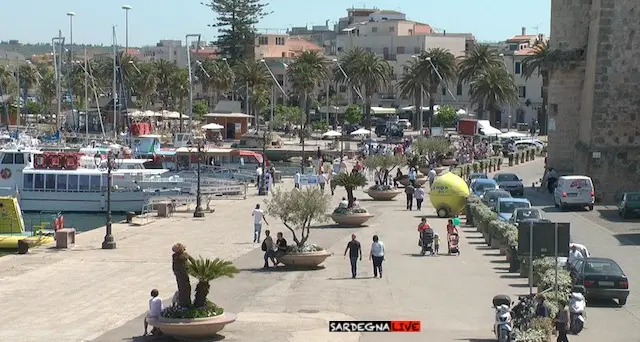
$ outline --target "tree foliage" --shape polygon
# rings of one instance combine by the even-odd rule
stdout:
[[[405,157],[398,155],[374,155],[366,158],[363,164],[369,169],[375,169],[377,172],[377,178],[376,180],[378,184],[386,184],[390,173],[395,167],[401,166],[405,164]]]
[[[437,122],[441,127],[445,128],[449,127],[453,127],[458,118],[458,115],[456,110],[453,106],[449,105],[445,105],[439,108],[436,118]]]
[[[367,179],[362,173],[358,172],[342,172],[337,175],[333,177],[331,181],[333,185],[338,186],[344,187],[347,193],[348,201],[348,208],[352,208],[355,202],[355,198],[353,192],[356,188],[365,186],[367,183]]]
[[[234,64],[242,60],[252,60],[256,36],[255,31],[255,26],[263,18],[270,13],[266,11],[267,3],[264,3],[260,0],[211,0],[205,5],[217,14],[216,22],[210,26],[218,28],[218,38],[217,45],[220,50],[220,54],[230,59]]]
[[[194,307],[204,307],[210,290],[210,281],[223,277],[228,277],[232,278],[239,272],[232,262],[216,258],[213,260],[205,259],[201,256],[198,258],[189,258],[188,269],[188,274],[198,280],[195,290],[195,294],[193,304]]]
[[[208,113],[208,107],[206,102],[202,101],[195,101],[194,100],[192,112],[193,110],[194,119],[198,120],[202,120],[204,117],[204,115]]]
[[[304,247],[309,237],[310,227],[313,223],[326,221],[326,215],[331,199],[329,195],[324,193],[317,187],[305,187],[301,189],[282,190],[278,188],[274,190],[272,197],[266,200],[266,214],[280,219],[287,228],[291,231],[294,241],[298,247]],[[300,240],[296,234],[296,230],[301,230]]]
[[[416,153],[421,156],[428,155],[441,155],[445,154],[451,150],[451,145],[449,141],[445,139],[434,137],[428,138],[415,140],[413,144],[413,148]]]
[[[347,107],[344,114],[344,119],[345,123],[352,124],[360,124],[362,120],[362,110],[360,106],[353,104],[352,104],[348,106]]]

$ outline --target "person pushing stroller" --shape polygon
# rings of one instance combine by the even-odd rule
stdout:
[[[449,219],[447,226],[447,244],[448,254],[460,254],[459,247],[459,237],[458,230],[455,224],[452,219]]]
[[[434,253],[433,247],[434,237],[434,231],[427,222],[426,218],[422,218],[421,222],[418,227],[419,235],[419,245],[421,249],[420,255],[425,255],[428,251],[433,257]]]

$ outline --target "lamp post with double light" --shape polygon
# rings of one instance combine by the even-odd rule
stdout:
[[[98,152],[94,157],[94,164],[99,170],[107,172],[107,179],[106,220],[106,231],[104,239],[102,243],[102,249],[116,249],[116,244],[112,232],[112,222],[111,199],[113,184],[113,178],[112,174],[118,167],[117,162],[119,153],[111,150],[107,154],[106,161],[102,157]]]
[[[128,28],[129,20],[129,16],[128,14],[130,9],[131,11],[132,7],[133,6],[128,5],[124,5],[121,7],[125,12],[125,54],[129,53],[128,49],[129,43],[128,45],[129,33],[129,26]]]
[[[260,179],[259,190],[258,195],[262,196],[267,195],[266,178],[266,146],[268,142],[267,140],[267,136],[268,132],[264,131],[262,137],[262,161],[261,166],[262,170]]]
[[[191,131],[193,122],[193,72],[191,62],[191,53],[189,43],[189,38],[197,38],[197,42],[195,50],[197,54],[200,46],[201,34],[187,34],[185,37],[187,57],[188,72],[189,90],[189,132]],[[180,128],[180,132],[182,132],[182,125]]]
[[[195,218],[201,218],[205,216],[201,206],[202,201],[201,200],[201,166],[204,153],[205,145],[205,140],[200,137],[193,137],[192,143],[195,144],[197,156],[197,167],[196,171],[197,175],[196,201],[196,207],[193,216]]]
[[[507,103],[507,116],[508,120],[507,125],[507,130],[510,130],[511,128],[511,118],[512,120],[511,111],[511,104],[509,103]],[[505,59],[505,55],[504,53],[501,53],[498,55],[502,58],[503,64],[507,73],[510,73],[510,70],[506,63]]]

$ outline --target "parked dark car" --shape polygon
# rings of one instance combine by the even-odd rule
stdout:
[[[618,212],[619,216],[625,219],[633,217],[640,217],[640,192],[625,192],[621,197],[620,203],[618,205]]]
[[[508,198],[512,197],[510,193],[508,191],[501,189],[492,189],[486,191],[481,195],[481,199],[483,203],[484,203],[491,209],[495,208],[499,198]]]
[[[616,299],[621,306],[626,304],[629,293],[629,282],[627,277],[619,265],[614,260],[606,258],[590,258],[578,259],[574,260],[569,266],[570,273],[574,284],[584,286],[585,290],[585,297],[597,299]]]
[[[515,174],[511,173],[498,173],[492,178],[497,182],[499,187],[511,193],[515,196],[524,196],[524,186],[521,179]]]
[[[352,124],[345,124],[342,128],[342,133],[345,134],[349,134],[359,129],[360,128],[358,125]]]

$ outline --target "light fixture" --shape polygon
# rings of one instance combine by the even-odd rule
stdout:
[[[99,152],[94,155],[94,163],[98,168],[101,165],[102,161],[102,157]]]
[[[425,60],[427,61],[431,61],[431,57],[426,57]]]
[[[128,5],[123,5],[121,8],[125,10],[129,10],[132,9],[132,6]]]
[[[67,12],[66,14],[67,16],[71,16],[72,17],[76,15],[76,13],[74,12]]]

